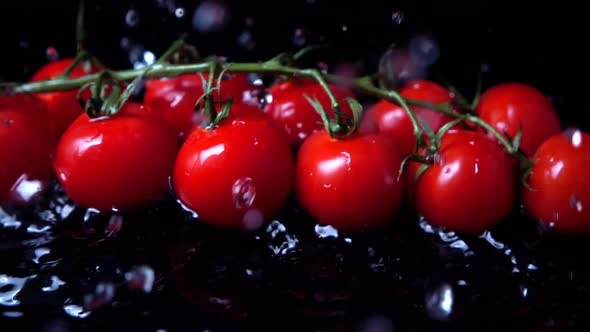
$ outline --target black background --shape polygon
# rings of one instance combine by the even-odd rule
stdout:
[[[553,98],[566,126],[574,125],[588,129],[583,117],[585,106],[582,100],[586,87],[584,80],[588,71],[588,42],[582,6],[566,2],[479,1],[459,0],[435,1],[330,1],[326,0],[250,1],[225,1],[230,17],[223,29],[213,33],[200,33],[193,30],[191,23],[194,10],[203,1],[173,0],[132,0],[110,1],[87,0],[87,25],[90,50],[110,66],[117,68],[130,67],[128,53],[121,48],[121,38],[126,37],[158,55],[182,32],[188,32],[201,53],[225,55],[236,61],[265,59],[281,51],[295,49],[293,42],[294,29],[301,28],[305,31],[307,44],[319,42],[322,35],[330,48],[321,55],[328,61],[375,60],[393,42],[402,43],[417,33],[427,33],[437,41],[442,55],[430,73],[441,74],[468,95],[472,94],[478,71],[482,64],[488,65],[489,71],[484,78],[484,88],[502,81],[519,81],[532,84]],[[46,59],[46,47],[54,46],[61,56],[72,56],[75,50],[75,18],[78,0],[47,1],[3,1],[0,5],[0,30],[3,34],[0,68],[0,78],[4,80],[26,80]],[[245,49],[236,41],[245,28],[251,30],[256,46],[252,49]],[[139,23],[132,28],[125,23],[125,15],[130,8],[138,12]],[[177,18],[168,8],[169,3],[171,8],[185,8],[185,17]],[[403,12],[404,19],[400,25],[391,20],[393,12]],[[247,17],[253,18],[254,26],[246,27]],[[366,71],[373,70],[370,61]]]

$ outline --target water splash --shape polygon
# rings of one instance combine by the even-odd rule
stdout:
[[[115,293],[115,286],[111,283],[97,283],[94,293],[88,294],[84,297],[84,307],[92,310],[97,309],[111,303],[114,297]]]
[[[392,22],[397,25],[399,25],[403,23],[405,17],[405,13],[401,10],[397,10],[392,13]]]
[[[268,242],[268,247],[270,248],[274,255],[284,255],[293,252],[297,250],[299,244],[299,240],[296,235],[290,234],[284,224],[277,220],[273,220],[266,228],[266,234],[271,238]]]
[[[134,267],[129,271],[125,273],[125,279],[127,282],[129,289],[134,290],[140,290],[146,293],[150,293],[152,291],[155,280],[155,274],[154,270],[150,267],[146,265],[143,265]]]
[[[20,304],[20,302],[17,298],[18,294],[21,292],[25,285],[28,280],[36,277],[36,275],[25,277],[14,277],[4,274],[0,274],[0,306],[16,306]]]
[[[454,304],[454,294],[452,286],[447,283],[442,283],[426,294],[425,304],[428,315],[433,319],[438,320],[445,320],[449,318],[452,313]]]
[[[29,179],[28,174],[24,174],[20,176],[12,187],[9,194],[13,201],[23,204],[29,204],[33,201],[39,200],[41,195],[45,188],[44,184],[40,181],[35,179]]]
[[[241,209],[248,208],[252,206],[256,197],[256,190],[254,182],[251,178],[247,177],[236,179],[236,181],[233,184],[231,190],[232,200],[236,208]]]
[[[52,283],[48,286],[43,287],[40,289],[44,292],[51,292],[56,291],[62,286],[66,284],[65,282],[61,280],[58,276],[51,276],[50,282]]]
[[[109,221],[105,230],[105,234],[110,237],[114,235],[119,232],[122,228],[123,222],[123,217],[119,215],[115,214],[110,217]]]
[[[330,225],[322,226],[318,224],[314,227],[315,234],[321,239],[326,238],[338,238],[338,230],[332,226]]]
[[[86,310],[82,307],[78,305],[70,304],[69,305],[65,305],[63,308],[64,312],[69,316],[76,318],[81,318],[81,319],[85,318],[89,316],[91,312]]]

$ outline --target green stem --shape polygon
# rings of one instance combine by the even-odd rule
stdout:
[[[205,89],[206,93],[205,97],[205,109],[208,115],[210,123],[214,123],[217,115],[214,105],[213,100],[213,88],[218,65],[216,61],[211,61],[209,64],[209,75],[207,85]]]
[[[330,100],[330,102],[336,118],[336,122],[340,127],[342,129],[346,128],[346,124],[343,121],[343,115],[340,109],[340,104],[331,90],[326,81],[319,70],[315,69],[304,69],[302,72],[303,75],[309,75],[313,77],[321,86],[324,89]]]
[[[81,0],[79,6],[77,14],[76,27],[76,35],[77,49],[79,52],[86,49],[86,41],[85,18],[85,0]]]

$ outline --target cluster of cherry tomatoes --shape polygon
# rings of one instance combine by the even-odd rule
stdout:
[[[505,219],[521,202],[527,213],[559,231],[574,232],[590,230],[590,148],[590,135],[578,130],[563,129],[549,99],[533,87],[517,83],[500,84],[485,91],[473,112],[507,137],[520,140],[520,150],[534,162],[526,177],[528,187],[520,184],[519,164],[498,141],[497,137],[472,124],[462,122],[445,132],[435,153],[429,156],[427,167],[414,160],[401,167],[405,158],[415,153],[416,139],[412,122],[402,107],[385,100],[378,101],[364,111],[359,130],[349,135],[333,138],[325,130],[319,115],[306,97],[315,97],[330,116],[334,116],[329,97],[318,83],[300,79],[282,80],[267,88],[272,99],[264,106],[259,105],[256,86],[251,83],[246,74],[225,74],[213,99],[218,102],[233,98],[230,115],[213,126],[204,126],[206,116],[193,110],[196,102],[206,90],[203,77],[195,73],[176,77],[148,80],[143,101],[129,101],[115,115],[91,118],[84,113],[76,98],[77,91],[54,91],[34,95],[18,94],[0,97],[0,200],[15,200],[15,190],[21,182],[31,180],[46,181],[56,176],[72,200],[78,205],[103,211],[122,211],[144,207],[167,196],[171,187],[179,201],[187,208],[197,213],[202,221],[220,227],[249,230],[258,228],[282,209],[293,191],[300,206],[319,222],[347,231],[375,229],[394,222],[404,204],[435,225],[464,232],[479,232]],[[456,101],[454,94],[434,81],[418,80],[409,82],[398,91],[402,97],[436,104]],[[412,111],[435,132],[454,119],[425,107],[412,107]],[[47,64],[32,77],[33,81],[56,78],[71,64],[72,58]],[[352,90],[330,85],[346,116],[352,114],[346,98],[355,96]],[[78,77],[99,71],[79,65],[69,74]]]

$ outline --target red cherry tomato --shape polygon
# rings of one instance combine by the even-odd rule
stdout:
[[[409,117],[402,107],[384,100],[381,100],[368,109],[363,118],[361,125],[361,132],[373,132],[378,131],[393,138],[399,146],[401,152],[404,157],[411,154],[416,143],[415,137],[413,133],[413,127]],[[453,98],[451,92],[436,83],[422,80],[409,81],[399,92],[402,97],[426,102],[430,102],[434,104],[451,102]],[[422,117],[435,132],[439,129],[446,123],[454,119],[427,108],[414,106],[409,107],[418,115]]]
[[[515,174],[511,158],[500,145],[488,139],[483,133],[452,129],[443,136],[440,150],[432,165],[415,180],[415,175],[418,167],[414,162],[409,169],[407,181],[409,186],[416,186],[409,190],[414,197],[417,212],[424,217],[431,224],[453,230],[475,233],[480,232],[498,223],[510,213],[515,199],[514,186]]]
[[[269,91],[272,97],[272,101],[265,106],[265,112],[271,115],[275,122],[279,124],[287,133],[293,146],[298,146],[310,135],[315,132],[323,130],[324,126],[321,117],[307,100],[304,95],[317,98],[330,117],[335,117],[330,100],[324,89],[318,83],[306,81],[291,81],[293,82],[281,83],[272,87]],[[341,112],[352,118],[352,112],[348,104],[345,100],[346,97],[354,97],[353,93],[347,89],[333,85],[329,85],[336,98],[339,102],[341,107]]]
[[[556,134],[541,144],[535,154],[535,163],[528,179],[528,184],[533,190],[524,189],[523,201],[526,211],[541,222],[554,227],[556,231],[568,233],[590,232],[590,134],[577,130],[569,130],[562,133]]]
[[[551,136],[560,132],[561,126],[556,111],[548,98],[535,88],[521,83],[503,83],[488,89],[482,96],[475,112],[485,121],[502,133],[506,133],[512,139],[518,132],[520,125],[522,125],[522,137],[519,145],[526,155],[531,156],[542,142]]]
[[[202,113],[195,113],[195,105],[197,101],[204,93],[202,77],[196,74],[188,74],[173,78],[169,78],[154,80],[149,80],[146,84],[146,92],[144,98],[144,103],[155,111],[161,113],[165,121],[171,125],[179,134],[180,138],[185,138],[193,126],[199,126],[206,120],[206,116]],[[215,91],[213,97],[215,101],[219,101],[219,93],[221,94],[221,101],[225,101],[231,96],[236,104],[244,103],[253,106],[258,106],[258,101],[256,92],[256,88],[249,80],[247,74],[228,74],[225,79],[222,79],[219,92]],[[204,74],[205,80],[208,80],[209,73]],[[217,79],[214,84],[217,85]]]
[[[70,198],[79,205],[104,211],[138,208],[162,198],[168,192],[169,182],[177,150],[177,142],[173,131],[152,118],[143,115],[142,106],[132,102],[127,102],[119,113],[109,117],[91,119],[85,114],[80,115],[62,136],[57,148],[54,166],[57,176]]]
[[[46,181],[50,179],[52,175],[51,162],[56,142],[55,136],[52,131],[51,120],[47,113],[44,103],[31,95],[18,94],[10,97],[0,97],[0,147],[1,151],[0,156],[0,200],[5,200],[14,185],[23,179],[31,180]]]
[[[199,215],[200,219],[209,224],[225,228],[252,230],[259,228],[267,218],[278,212],[285,204],[292,187],[294,169],[292,153],[286,136],[282,130],[276,126],[268,116],[258,111],[257,115],[230,116],[212,129],[197,128],[186,140],[177,156],[173,180],[175,190],[181,202]]]
[[[381,135],[356,135],[340,139],[333,139],[323,130],[312,135],[303,143],[299,151],[296,166],[296,192],[299,203],[307,212],[321,223],[333,226],[340,230],[349,231],[358,231],[377,228],[393,222],[401,203],[403,191],[403,178],[398,181],[398,173],[401,162],[400,154],[397,147],[391,139]]]
[[[36,95],[47,104],[48,111],[51,117],[55,122],[57,133],[60,134],[83,112],[83,108],[79,104],[77,100],[78,89],[73,90],[39,93]],[[32,82],[53,79],[61,75],[72,62],[74,58],[65,58],[47,64],[34,73],[31,79]],[[98,68],[94,66],[87,67],[85,63],[80,63],[71,71],[70,78],[78,78],[90,74],[98,72]],[[85,100],[90,97],[90,91],[86,90],[82,95]]]

